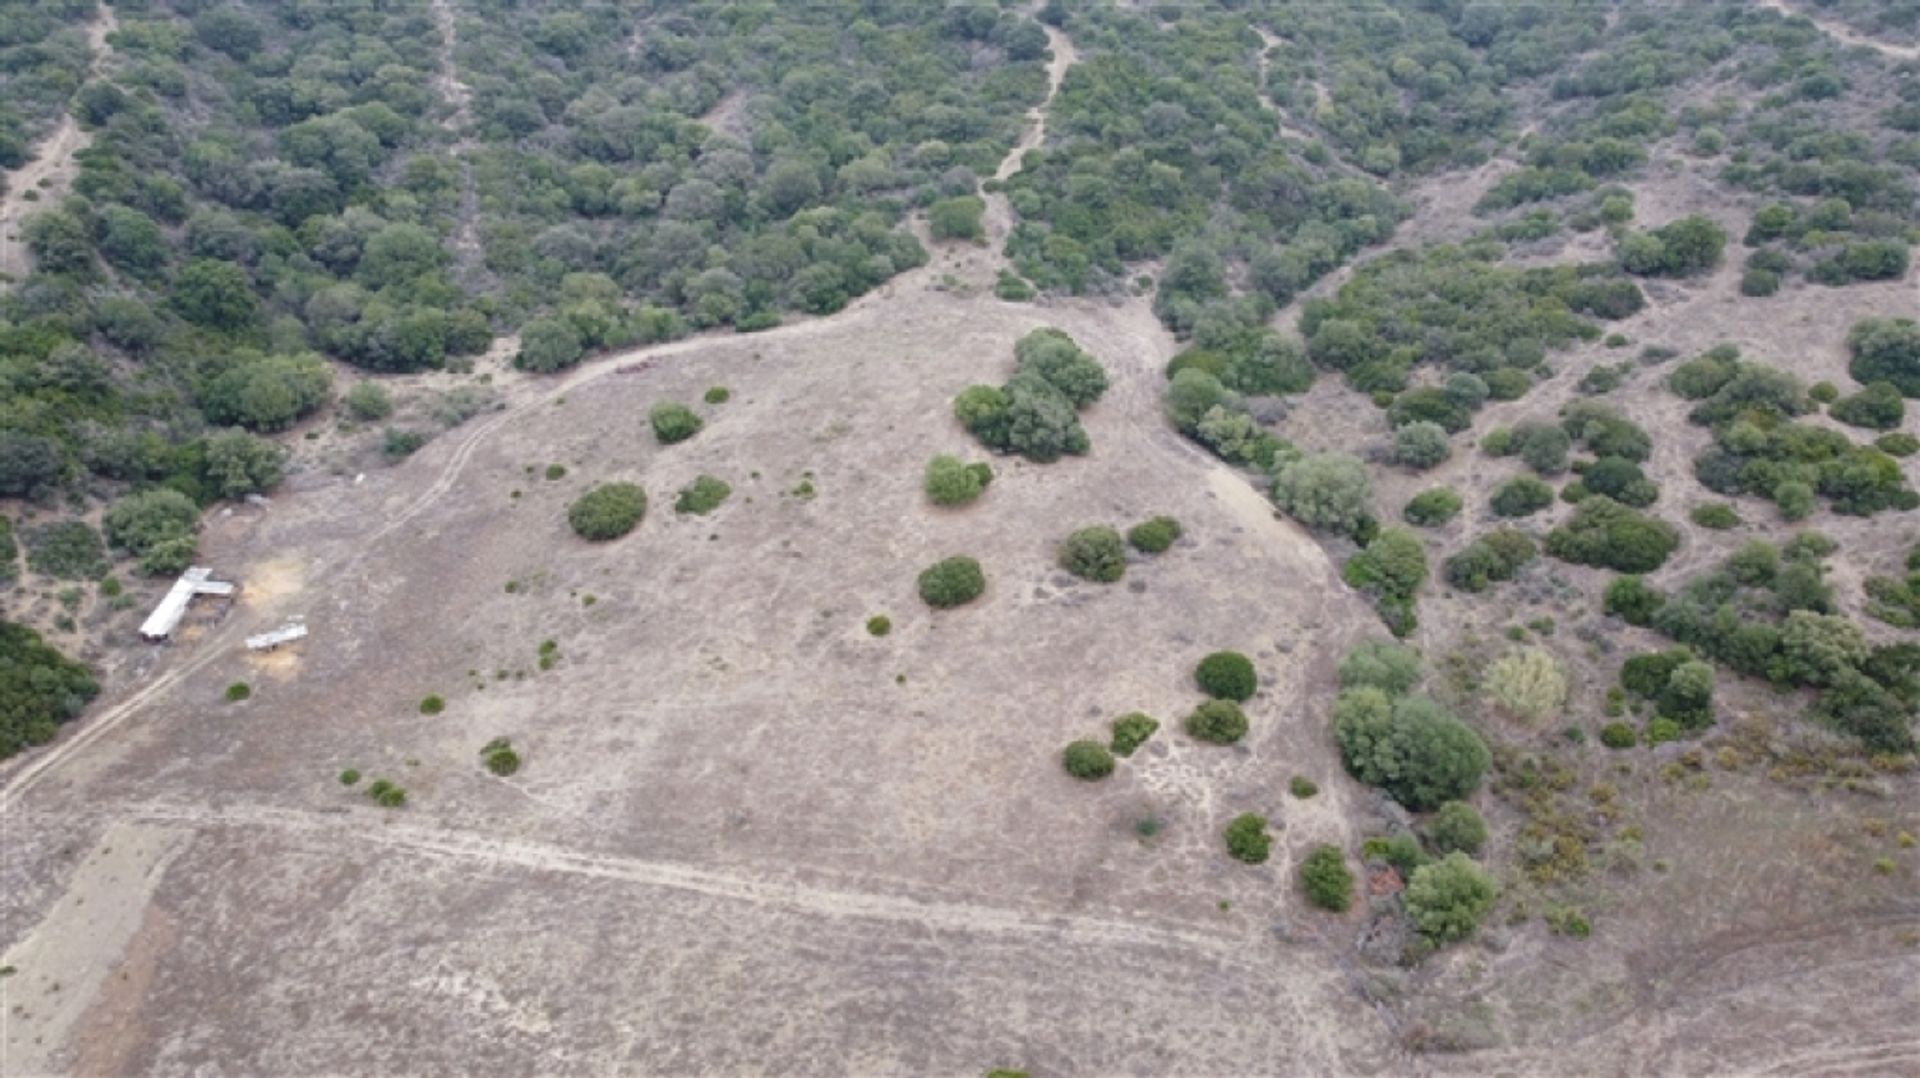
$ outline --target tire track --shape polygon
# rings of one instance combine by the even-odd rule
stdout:
[[[71,183],[75,156],[91,144],[92,134],[82,129],[71,112],[63,110],[53,132],[38,146],[33,158],[6,176],[5,195],[0,197],[0,272],[15,278],[24,276],[31,268],[18,235],[28,215],[37,209],[49,208],[65,194],[65,188]],[[94,18],[85,29],[91,56],[88,78],[98,77],[110,52],[105,40],[118,26],[112,7],[102,1]],[[38,197],[31,202],[22,197],[28,191],[38,191]]]

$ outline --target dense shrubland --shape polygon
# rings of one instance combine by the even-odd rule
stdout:
[[[963,390],[953,401],[954,416],[984,445],[999,452],[1020,454],[1035,462],[1051,462],[1063,455],[1085,454],[1091,443],[1076,413],[1095,402],[1105,392],[1108,382],[1101,365],[1060,330],[1048,328],[1033,331],[1016,343],[1016,372],[1002,387],[975,385]]]

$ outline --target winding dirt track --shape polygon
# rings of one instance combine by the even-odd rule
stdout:
[[[1920,46],[1906,46],[1880,41],[1861,34],[1838,22],[1809,13],[1783,0],[1760,0],[1761,6],[1788,17],[1804,18],[1826,34],[1847,46],[1871,49],[1893,58],[1903,60],[1920,59]]]
[[[7,175],[4,195],[0,197],[0,274],[15,278],[23,277],[31,269],[21,231],[27,217],[38,210],[53,207],[63,197],[73,177],[76,155],[91,144],[92,135],[81,128],[71,113],[63,112],[52,134],[41,143],[32,159]],[[99,75],[110,52],[105,40],[118,26],[111,6],[101,3],[97,17],[87,26],[87,37],[92,57],[90,76]],[[38,198],[30,201],[22,197],[28,191],[38,191]]]

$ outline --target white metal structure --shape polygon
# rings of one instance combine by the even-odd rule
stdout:
[[[156,643],[167,641],[187,611],[193,599],[200,595],[232,596],[236,589],[235,583],[211,580],[211,568],[195,566],[188,569],[174,584],[139,629],[142,639]]]
[[[303,618],[296,617],[291,619],[280,627],[269,632],[248,637],[245,646],[254,651],[272,651],[285,644],[305,638],[309,632]]]

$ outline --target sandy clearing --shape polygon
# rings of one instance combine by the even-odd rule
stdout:
[[[98,995],[147,917],[149,901],[179,847],[179,830],[122,820],[109,828],[36,928],[0,957],[0,963],[18,971],[0,980],[0,1071],[11,1074],[50,1073],[61,1068],[54,1054]]]

